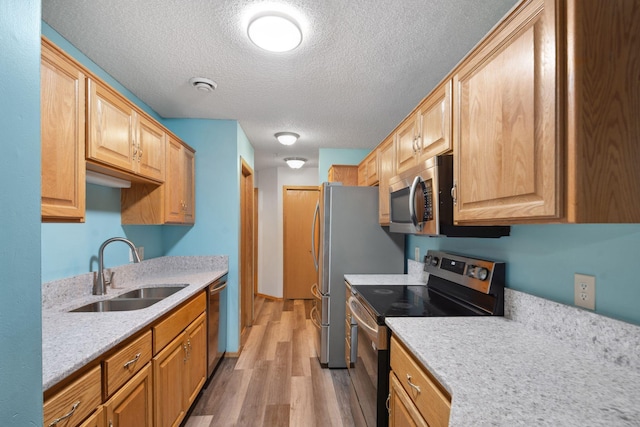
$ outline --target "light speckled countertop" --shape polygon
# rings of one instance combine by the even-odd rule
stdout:
[[[206,287],[210,283],[228,272],[228,256],[201,256],[199,257],[164,257],[152,259],[138,264],[131,264],[113,269],[117,289],[108,288],[106,296],[91,296],[92,275],[90,274],[43,284],[43,344],[42,348],[43,366],[43,389],[46,390],[114,346],[141,330]],[[132,289],[148,286],[174,285],[181,284],[187,285],[184,289],[147,308],[129,311],[96,313],[70,313],[67,311],[98,300],[108,299]]]

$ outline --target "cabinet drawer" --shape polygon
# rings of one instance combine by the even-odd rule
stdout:
[[[161,321],[153,327],[153,354],[156,354],[169,343],[202,313],[206,310],[206,292],[203,292],[197,296],[172,314]]]
[[[96,409],[101,402],[101,370],[99,365],[81,377],[47,400],[44,404],[44,425],[49,426],[56,420],[61,419],[58,423],[53,425],[60,427],[74,426],[78,424]]]
[[[448,426],[451,405],[450,398],[442,386],[433,378],[421,366],[400,344],[394,336],[391,340],[390,359],[391,370],[392,369],[402,385],[402,386],[416,406],[419,411],[431,427]]]
[[[126,346],[104,361],[104,366],[106,382],[106,395],[110,396],[114,393],[151,360],[152,354],[152,335],[150,330],[143,335]]]

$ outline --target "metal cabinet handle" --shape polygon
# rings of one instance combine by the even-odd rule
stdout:
[[[318,257],[315,251],[315,234],[316,222],[319,216],[319,201],[318,201],[315,208],[312,225],[311,233],[311,237],[312,255],[315,269],[317,272],[319,267],[318,262]]]
[[[453,200],[453,204],[454,206],[457,205],[457,185],[454,181],[454,183],[451,189],[451,193],[450,193]]]
[[[188,349],[188,353],[187,355],[188,359],[190,359],[192,348],[191,343],[189,338],[187,342]]]
[[[182,346],[184,351],[184,360],[183,358],[184,363],[186,363],[188,358],[187,346],[186,344],[182,344],[184,345]]]
[[[123,365],[124,370],[125,369],[128,369],[130,365],[132,365],[136,363],[140,358],[141,357],[141,353],[139,351],[132,360],[130,360]]]
[[[314,306],[311,308],[310,315],[310,319],[315,327],[319,329],[321,329],[321,324],[317,321],[316,316],[317,310],[316,306]]]
[[[52,421],[47,427],[51,427],[55,426],[62,421],[63,421],[71,417],[74,413],[77,408],[80,404],[81,403],[80,401],[76,401],[73,405],[70,411],[66,414]]]
[[[391,410],[390,409],[390,405],[391,393],[389,393],[387,399],[386,398],[386,403],[385,405],[388,412],[389,414]]]
[[[407,382],[409,385],[411,387],[416,390],[418,394],[422,392],[421,391],[420,387],[412,383],[411,380],[412,379],[411,375],[407,373]]]

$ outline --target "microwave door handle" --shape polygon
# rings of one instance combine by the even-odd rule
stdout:
[[[311,232],[311,250],[315,268],[317,272],[319,267],[318,262],[317,255],[315,251],[315,232],[316,224],[319,214],[319,201],[318,201],[315,208],[312,225]]]
[[[422,180],[419,176],[416,176],[410,188],[409,201],[409,212],[411,220],[414,226],[419,229],[421,228],[416,214],[415,205],[415,195],[417,188],[420,184]]]

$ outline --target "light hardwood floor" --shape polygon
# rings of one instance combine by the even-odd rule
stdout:
[[[256,319],[253,325],[243,333],[243,350],[239,358],[224,358],[208,386],[202,393],[184,427],[251,426],[343,426],[347,427],[362,425],[361,417],[354,419],[349,406],[351,383],[346,369],[322,369],[316,357],[314,348],[315,330],[309,316],[311,302],[307,300],[275,301],[260,299],[256,302]]]

